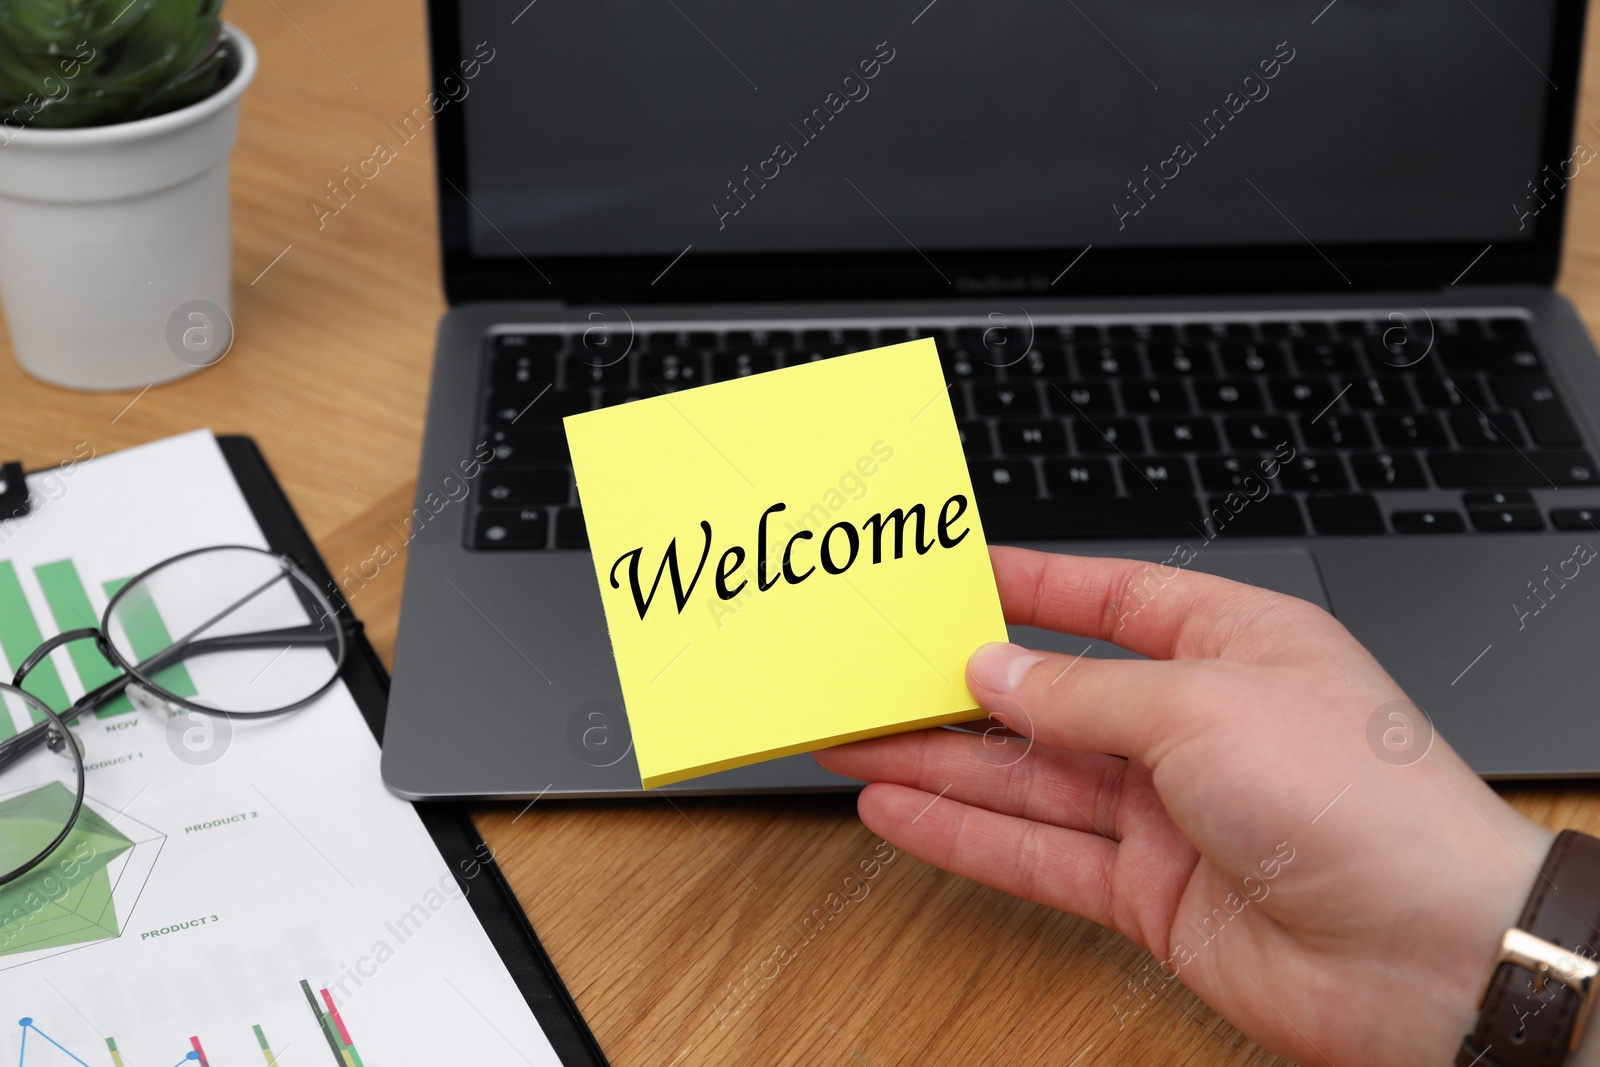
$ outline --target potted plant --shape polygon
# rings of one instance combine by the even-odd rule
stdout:
[[[219,359],[232,341],[228,158],[236,134],[238,101],[257,69],[254,47],[242,31],[220,21],[220,0],[0,0],[0,294],[17,358],[26,371],[48,382],[83,389],[136,388],[180,377]]]

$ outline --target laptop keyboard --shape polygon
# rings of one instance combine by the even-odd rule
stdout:
[[[962,322],[832,323],[792,329],[642,330],[626,353],[613,357],[576,328],[556,326],[491,334],[481,430],[496,452],[478,480],[469,545],[483,550],[587,548],[561,418],[570,414],[924,336],[936,339],[987,536],[994,541],[1242,536],[1405,535],[1593,528],[1600,515],[1600,474],[1521,317],[1458,318],[1408,325],[1392,317],[1282,321],[1094,322],[1060,319],[985,329]],[[1530,490],[1560,490],[1560,507],[1540,507]]]

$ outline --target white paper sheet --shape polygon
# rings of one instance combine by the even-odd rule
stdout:
[[[266,721],[235,720],[226,753],[210,765],[195,766],[174,754],[165,714],[148,708],[105,719],[84,716],[76,729],[84,744],[89,805],[135,844],[112,863],[115,937],[36,952],[0,951],[0,1062],[28,1067],[168,1067],[185,1063],[295,1067],[436,1067],[450,1063],[556,1065],[558,1060],[411,807],[388,792],[379,778],[379,750],[342,682],[306,709]],[[212,544],[266,544],[210,432],[196,432],[33,477],[34,514],[0,524],[0,560],[10,562],[43,634],[58,632],[34,568],[70,558],[97,613],[105,608],[104,582],[127,577],[172,554]],[[331,1045],[301,982],[320,1003],[326,988],[355,1053],[350,1059]],[[84,691],[68,655],[52,656],[70,697]],[[0,779],[0,799],[30,784]]]

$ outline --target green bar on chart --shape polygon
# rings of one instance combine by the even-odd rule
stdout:
[[[60,631],[98,626],[98,622],[72,560],[63,560],[34,568],[43,592]],[[85,691],[91,691],[118,676],[118,671],[108,662],[91,641],[74,641],[66,647]],[[98,719],[133,712],[133,706],[125,695],[120,695],[97,711]]]
[[[172,638],[155,604],[147,583],[141,583],[118,603],[115,619],[123,627],[135,657],[141,662],[167,649],[172,643]],[[197,691],[183,663],[176,663],[157,672],[152,680],[172,695],[183,698],[194,697]],[[102,583],[108,598],[115,596],[128,583],[128,578]]]
[[[14,673],[15,669],[43,643],[43,637],[22,589],[13,564],[9,561],[0,561],[0,645]],[[46,658],[33,670],[25,681],[24,688],[54,710],[63,711],[70,704],[53,660]],[[0,730],[15,729],[8,716],[0,715]],[[42,715],[29,709],[35,722],[43,720]],[[9,683],[11,674],[4,679]]]
[[[260,1025],[253,1025],[253,1031],[266,1061],[267,1067],[278,1067],[278,1064]]]

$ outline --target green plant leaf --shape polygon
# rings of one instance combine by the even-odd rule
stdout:
[[[231,74],[233,53],[220,29],[221,0],[0,0],[0,128],[61,128],[104,125],[162,114],[196,103],[219,90]]]

